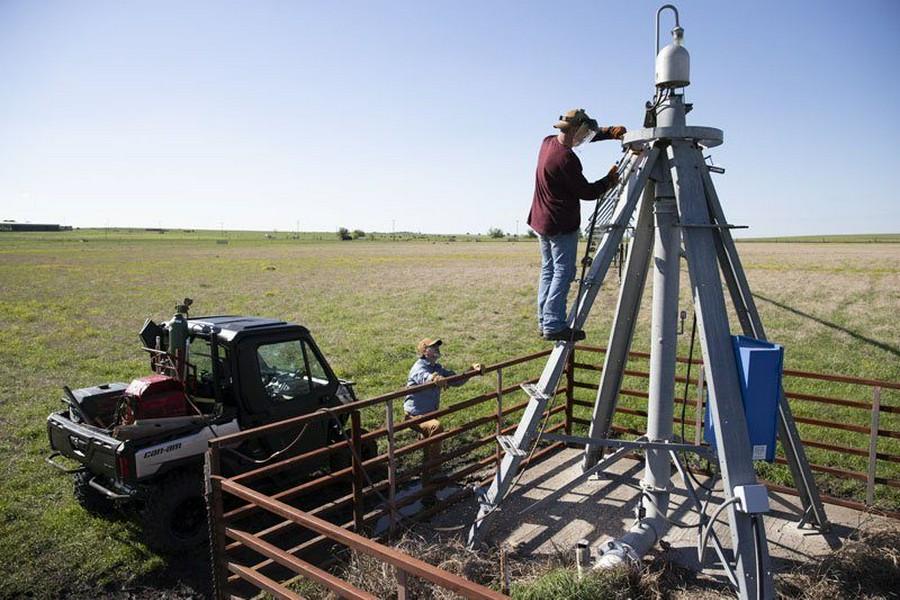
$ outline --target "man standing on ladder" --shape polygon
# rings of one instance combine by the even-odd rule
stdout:
[[[608,175],[592,183],[584,178],[582,164],[572,149],[586,142],[611,139],[621,139],[626,132],[626,128],[621,126],[599,128],[596,120],[590,118],[582,108],[568,111],[554,126],[561,131],[544,139],[539,152],[533,201],[527,222],[539,237],[542,261],[538,290],[537,310],[540,333],[548,341],[584,339],[584,331],[574,331],[567,325],[567,296],[576,271],[576,259],[581,217],[579,200],[596,200],[617,183],[619,176],[615,166],[609,171]]]

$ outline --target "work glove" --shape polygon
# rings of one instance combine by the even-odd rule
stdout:
[[[606,177],[600,180],[606,183],[606,190],[610,189],[616,185],[619,181],[618,169],[617,165],[613,165],[609,171]]]
[[[613,126],[607,128],[608,134],[611,139],[616,139],[621,140],[627,131],[624,126]]]
[[[471,366],[471,370],[476,372],[480,375],[484,375],[484,366],[480,363],[473,363]]]
[[[439,389],[445,389],[448,385],[446,378],[438,373],[433,373],[430,378],[430,382],[435,384]]]

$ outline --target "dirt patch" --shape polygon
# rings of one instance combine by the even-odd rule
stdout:
[[[165,566],[149,575],[129,580],[120,581],[100,589],[87,587],[69,590],[64,596],[71,600],[205,600],[213,597],[210,557],[206,548],[198,548],[195,553],[186,553],[170,557]]]

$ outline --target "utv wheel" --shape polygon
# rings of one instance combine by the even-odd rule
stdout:
[[[107,515],[113,512],[115,508],[115,502],[100,492],[89,485],[90,480],[96,476],[89,472],[80,472],[75,474],[73,482],[73,490],[75,498],[84,509],[90,513],[98,515]]]
[[[207,513],[203,490],[202,479],[196,474],[182,472],[174,474],[160,481],[145,502],[141,515],[145,538],[149,546],[157,550],[174,553],[190,550],[208,541]]]

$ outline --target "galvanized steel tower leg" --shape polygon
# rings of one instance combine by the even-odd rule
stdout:
[[[725,216],[706,165],[701,161],[698,167],[702,180],[711,217],[720,227],[717,231],[717,250],[723,276],[729,289],[744,335],[761,340],[767,339],[761,320],[732,237],[727,227]],[[804,509],[804,517],[821,530],[827,530],[830,526],[816,485],[789,405],[782,389],[780,393],[778,431],[788,465]]]
[[[736,562],[735,571],[741,598],[774,598],[774,587],[764,529],[758,516],[740,512],[734,499],[736,487],[756,485],[745,415],[742,406],[741,392],[719,272],[714,229],[717,225],[711,224],[698,162],[703,159],[697,147],[687,140],[673,140],[668,151],[681,221],[683,237],[710,399],[710,415],[713,421],[726,502],[730,503],[728,508],[733,548]]]
[[[655,185],[651,179],[646,185],[638,212],[638,216],[627,259],[624,278],[621,285],[614,319],[612,325],[600,382],[589,431],[589,438],[604,438],[608,437],[621,385],[645,286],[654,239],[653,206]],[[604,451],[601,445],[587,445],[581,469],[585,472],[596,465]],[[662,161],[658,161],[650,178],[657,177]]]
[[[633,216],[638,200],[646,186],[657,162],[660,152],[659,148],[652,148],[635,155],[635,166],[622,190],[625,197],[624,202],[620,199],[606,232],[602,238],[590,270],[585,278],[584,291],[577,303],[570,318],[573,328],[582,329],[585,322],[625,232]]]

